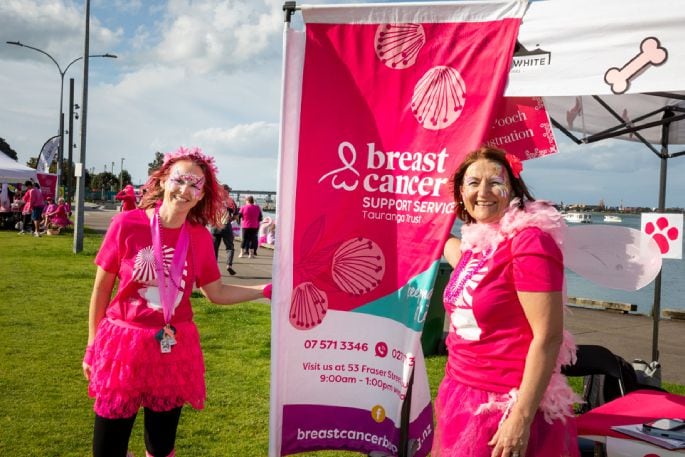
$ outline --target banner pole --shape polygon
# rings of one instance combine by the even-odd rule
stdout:
[[[673,117],[673,112],[669,109],[664,112],[663,120],[666,121],[662,128],[662,143],[660,165],[660,174],[658,204],[658,212],[663,213],[665,209],[666,181],[667,180],[668,150],[668,142],[670,127],[670,123],[667,118]],[[659,361],[659,327],[661,316],[661,279],[662,273],[660,271],[655,280],[654,293],[654,299],[652,313],[653,322],[652,337],[652,361]]]
[[[284,22],[288,24],[290,24],[292,15],[293,15],[295,11],[299,9],[296,5],[296,1],[285,1],[282,8],[284,12]]]
[[[400,440],[398,448],[398,457],[410,457],[409,450],[409,430],[411,407],[411,402],[414,378],[414,370],[413,367],[408,383],[406,395],[402,407],[400,415]]]

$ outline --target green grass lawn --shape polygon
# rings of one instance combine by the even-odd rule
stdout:
[[[2,277],[0,284],[0,456],[90,456],[93,416],[91,399],[87,398],[87,384],[82,374],[81,363],[87,335],[88,304],[95,270],[93,260],[102,239],[101,235],[86,233],[83,253],[72,254],[73,237],[70,233],[54,237],[17,236],[16,232],[0,231],[0,270]],[[184,408],[177,440],[178,456],[266,456],[268,449],[270,334],[270,309],[264,304],[248,303],[230,307],[215,306],[202,298],[193,298],[193,305],[205,355],[208,398],[203,411]],[[442,376],[446,357],[429,357],[426,362],[433,395]],[[138,457],[145,455],[142,434],[142,420],[137,420],[129,446]],[[337,451],[302,454],[309,456],[339,457],[360,454]],[[685,394],[683,386],[665,385],[670,390]]]

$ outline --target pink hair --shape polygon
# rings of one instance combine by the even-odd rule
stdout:
[[[165,154],[162,166],[151,174],[144,186],[145,191],[139,206],[144,209],[153,207],[163,198],[164,190],[161,184],[161,180],[167,177],[173,164],[180,161],[187,160],[192,162],[201,168],[205,178],[204,195],[198,204],[191,209],[188,215],[188,219],[191,223],[203,225],[210,224],[216,226],[221,226],[221,211],[226,192],[218,182],[216,175],[218,171],[213,157],[204,154],[199,147],[189,148],[181,147],[177,150]]]

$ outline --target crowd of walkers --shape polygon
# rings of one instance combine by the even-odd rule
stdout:
[[[64,228],[72,224],[70,217],[72,213],[69,203],[60,197],[56,203],[51,196],[44,197],[40,183],[26,180],[21,190],[17,190],[10,195],[10,191],[3,186],[3,194],[7,193],[5,200],[10,203],[10,208],[21,208],[21,219],[15,227],[20,235],[31,234],[36,237],[46,234],[57,234]]]

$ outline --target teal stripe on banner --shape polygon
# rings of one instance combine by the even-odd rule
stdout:
[[[429,269],[413,278],[404,286],[395,292],[352,311],[393,319],[413,330],[420,332],[423,326],[433,292],[433,288],[440,261],[436,260]]]

